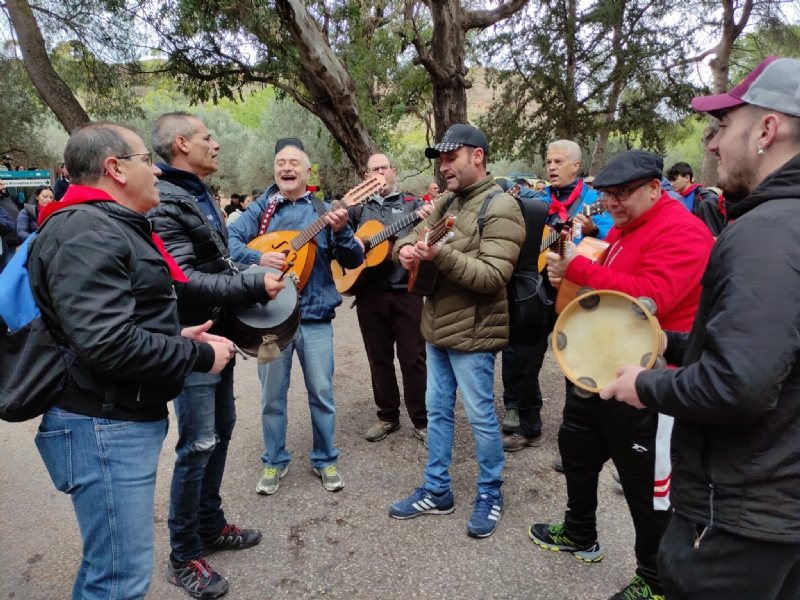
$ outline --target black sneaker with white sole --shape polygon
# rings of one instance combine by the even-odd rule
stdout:
[[[169,583],[179,587],[183,587],[192,598],[203,600],[219,598],[227,593],[229,589],[229,584],[222,576],[214,572],[203,557],[183,563],[179,563],[170,555],[166,572],[166,578]]]
[[[528,530],[529,536],[538,546],[556,552],[562,551],[571,553],[577,558],[585,562],[598,562],[602,560],[604,552],[597,541],[585,546],[578,544],[572,540],[566,535],[563,524],[557,524],[553,525],[545,524],[535,524],[530,526]]]

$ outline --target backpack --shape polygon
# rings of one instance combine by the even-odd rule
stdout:
[[[28,254],[38,233],[32,233],[19,248],[14,256],[0,275],[0,419],[11,422],[18,422],[34,418],[46,412],[55,402],[67,383],[69,370],[76,357],[66,342],[56,339],[44,321],[34,289],[35,277],[28,270]]]
[[[525,223],[526,236],[521,248],[518,260],[506,287],[509,307],[509,318],[510,330],[509,345],[534,346],[552,331],[554,313],[553,302],[548,296],[542,275],[538,272],[538,261],[542,236],[549,212],[548,204],[540,199],[516,197]],[[479,211],[478,220],[478,234],[482,235],[488,209],[491,202],[500,192],[493,192],[486,197]]]

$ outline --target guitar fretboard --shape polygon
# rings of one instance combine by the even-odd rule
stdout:
[[[294,251],[298,251],[324,229],[327,224],[325,217],[329,212],[342,208],[347,208],[348,206],[343,200],[335,200],[331,205],[331,210],[327,212],[314,221],[310,225],[291,240],[291,245]]]
[[[414,222],[419,218],[416,212],[412,212],[401,219],[393,223],[380,232],[369,237],[365,242],[369,247],[374,247],[387,240],[398,232]]]

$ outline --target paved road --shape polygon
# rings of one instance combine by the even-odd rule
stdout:
[[[606,554],[602,563],[588,565],[568,555],[541,550],[526,537],[529,523],[561,521],[565,504],[565,480],[550,467],[557,454],[556,434],[563,402],[563,379],[549,356],[543,373],[545,445],[507,456],[504,491],[506,510],[495,535],[479,541],[465,535],[477,476],[473,440],[462,408],[458,405],[452,477],[457,510],[450,516],[426,516],[400,522],[387,517],[387,507],[419,486],[427,455],[404,414],[401,429],[379,443],[368,443],[362,436],[375,419],[369,372],[354,312],[342,306],[335,321],[336,374],[333,382],[338,408],[337,441],[346,488],[339,493],[326,492],[307,462],[312,438],[300,367],[295,363],[289,399],[290,415],[288,446],[295,459],[277,494],[268,498],[255,494],[262,450],[259,403],[260,391],[254,360],[239,362],[236,371],[237,421],[221,496],[230,521],[262,529],[265,538],[258,547],[238,553],[228,552],[211,556],[210,564],[231,581],[230,599],[372,598],[437,599],[465,598],[598,600],[608,598],[628,581],[634,570],[632,524],[608,466],[600,479],[599,531]],[[81,555],[80,538],[69,498],[54,489],[33,443],[37,423],[0,424],[0,599],[49,600],[68,598]],[[162,453],[156,492],[156,562],[149,599],[182,600],[189,596],[165,582],[164,572],[170,549],[166,522],[176,428],[173,420]],[[498,399],[502,392],[498,359],[495,388]]]

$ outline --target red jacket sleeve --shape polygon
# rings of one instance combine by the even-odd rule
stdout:
[[[702,223],[688,225],[684,222],[669,226],[658,232],[641,257],[640,269],[634,274],[624,273],[605,266],[595,264],[583,256],[578,256],[570,262],[564,277],[581,286],[589,286],[595,289],[607,289],[622,292],[634,297],[646,296],[654,300],[659,314],[668,315],[686,295],[688,291],[698,285],[706,266],[714,239],[702,229]]]

